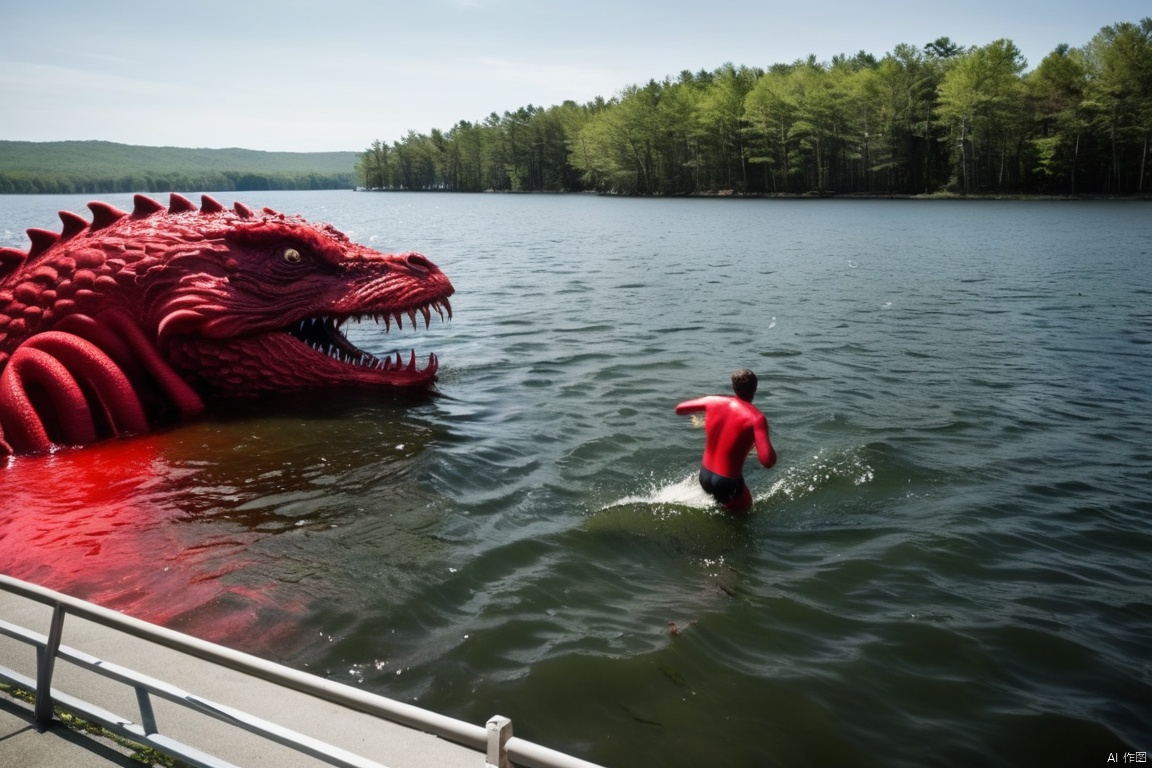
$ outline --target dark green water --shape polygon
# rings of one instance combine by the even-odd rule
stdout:
[[[414,345],[442,359],[439,395],[417,401],[354,399],[253,404],[162,435],[11,464],[0,479],[0,493],[27,500],[0,521],[0,570],[478,724],[497,712],[513,718],[517,735],[612,766],[1093,765],[1152,745],[1152,450],[1152,209],[1143,203],[647,200],[547,196],[330,193],[246,194],[243,200],[327,221],[380,250],[421,250],[455,282],[455,320],[409,336],[364,326],[354,337],[375,353]],[[781,462],[770,471],[747,465],[757,509],[743,522],[715,513],[694,484],[703,433],[671,411],[678,400],[726,389],[730,370],[753,367]],[[24,226],[52,227],[57,208],[82,209],[86,198],[0,197],[0,245],[24,245]]]

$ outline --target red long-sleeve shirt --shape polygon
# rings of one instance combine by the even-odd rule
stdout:
[[[706,442],[702,463],[704,468],[723,476],[731,478],[743,477],[743,463],[754,445],[758,460],[765,468],[772,467],[778,458],[770,440],[767,419],[753,404],[737,397],[713,395],[685,401],[676,406],[676,414],[683,414],[704,411]]]

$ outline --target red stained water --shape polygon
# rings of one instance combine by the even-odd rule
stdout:
[[[0,572],[105,606],[160,625],[171,626],[209,640],[226,642],[252,635],[256,625],[267,622],[267,609],[274,608],[283,624],[283,598],[273,606],[268,585],[245,583],[252,575],[243,573],[252,562],[244,551],[258,534],[232,526],[200,525],[196,515],[196,468],[174,466],[164,456],[165,434],[104,442],[81,450],[62,450],[51,455],[13,458],[0,470]],[[258,634],[268,640],[291,629],[263,626]]]

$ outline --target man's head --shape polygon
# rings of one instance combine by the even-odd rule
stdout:
[[[755,373],[747,369],[740,369],[733,372],[731,379],[733,391],[740,399],[751,402],[753,399],[757,389],[758,381]]]

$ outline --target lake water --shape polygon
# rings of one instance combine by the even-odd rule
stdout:
[[[329,677],[480,724],[497,712],[513,718],[516,735],[611,766],[735,766],[1106,765],[1108,755],[1152,748],[1152,207],[1131,202],[649,200],[554,196],[267,192],[238,198],[327,222],[379,250],[420,250],[455,282],[454,320],[411,335],[365,325],[353,337],[374,353],[413,346],[441,357],[438,395],[414,399],[346,397],[243,404],[160,434],[12,462],[0,474],[0,570]],[[726,390],[732,368],[754,368],[780,460],[774,470],[746,467],[757,505],[747,521],[717,514],[694,484],[704,434],[672,411],[678,400]],[[58,228],[57,209],[83,210],[87,197],[0,197],[0,244],[26,247],[25,227]],[[103,198],[128,208],[128,195]]]

